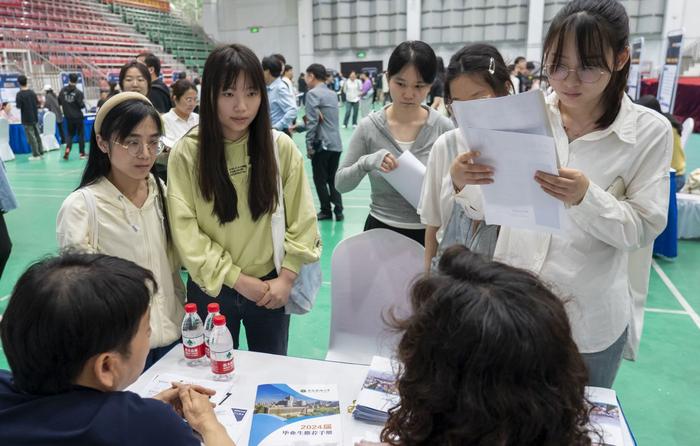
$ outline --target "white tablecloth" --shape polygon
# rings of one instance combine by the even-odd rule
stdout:
[[[678,239],[687,239],[700,238],[700,195],[694,194],[690,194],[676,193],[678,213]]]
[[[293,384],[337,384],[341,408],[343,445],[353,445],[353,441],[358,438],[377,438],[382,427],[355,420],[347,409],[357,397],[367,373],[369,366],[280,356],[244,351],[236,351],[235,360],[235,376],[233,380],[232,394],[222,405],[226,407],[253,409],[258,384],[282,383]],[[145,388],[157,374],[170,373],[197,379],[212,379],[209,367],[190,367],[186,365],[181,346],[177,346],[147,371],[134,383],[127,390],[142,394]],[[248,425],[242,438],[237,442],[237,446],[247,446],[250,427]],[[635,444],[628,430],[626,430],[626,446],[631,446]]]

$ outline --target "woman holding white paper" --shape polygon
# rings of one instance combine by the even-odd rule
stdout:
[[[561,296],[570,301],[567,307],[575,339],[589,370],[589,386],[611,387],[620,364],[631,319],[632,298],[629,285],[631,277],[645,272],[628,268],[628,253],[651,244],[666,225],[669,191],[669,171],[673,141],[671,127],[664,117],[633,103],[624,93],[629,69],[628,18],[623,5],[613,0],[574,0],[566,5],[554,18],[544,43],[544,68],[554,92],[546,98],[561,167],[558,176],[537,172],[533,179],[549,194],[565,203],[571,224],[561,236],[501,227],[494,258],[534,271]],[[452,165],[451,176],[459,201],[471,218],[483,218],[482,205],[478,185],[491,183],[493,173],[490,167],[473,163],[478,154],[468,152],[459,156]]]
[[[429,45],[420,41],[406,41],[397,46],[390,56],[387,73],[389,88],[393,102],[363,119],[353,134],[348,150],[336,174],[336,189],[343,194],[356,188],[365,175],[370,176],[371,196],[370,211],[363,229],[385,228],[395,231],[424,244],[425,229],[413,205],[388,183],[384,175],[398,167],[397,159],[403,152],[411,152],[422,164],[426,163],[434,142],[441,134],[453,128],[450,121],[431,108],[422,105],[436,76],[437,66],[435,53]]]
[[[436,141],[430,153],[418,211],[422,223],[426,224],[425,245],[425,267],[427,271],[436,265],[440,252],[458,239],[464,237],[465,244],[470,250],[492,257],[498,227],[494,225],[486,225],[481,219],[471,220],[462,214],[460,209],[454,207],[455,190],[450,177],[450,167],[453,161],[459,154],[469,150],[459,128],[443,133]],[[485,44],[472,44],[464,47],[452,56],[446,71],[445,88],[445,98],[448,110],[452,113],[450,104],[454,101],[464,101],[495,97],[507,96],[512,88],[508,69],[501,55],[495,47]],[[453,232],[465,225],[469,227],[467,235],[452,236]],[[445,239],[446,228],[448,233]]]

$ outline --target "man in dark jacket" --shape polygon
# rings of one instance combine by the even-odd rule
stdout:
[[[138,61],[146,65],[151,76],[151,88],[148,95],[149,100],[150,100],[159,113],[168,113],[172,107],[171,93],[168,87],[160,78],[161,63],[158,57],[151,53],[141,53],[137,58]]]
[[[28,87],[28,78],[21,74],[18,78],[18,82],[20,86],[20,92],[18,92],[15,99],[17,108],[21,111],[21,121],[25,131],[26,137],[32,151],[32,156],[29,157],[29,160],[39,160],[43,158],[44,152],[40,134],[38,128],[38,98],[34,91]]]
[[[86,159],[85,149],[84,132],[84,116],[82,110],[85,106],[83,93],[77,87],[78,76],[74,73],[69,73],[69,85],[65,87],[60,91],[58,99],[63,110],[64,118],[67,124],[68,134],[66,142],[66,147],[63,158],[67,161],[71,150],[74,137],[77,133],[80,153],[80,159]]]

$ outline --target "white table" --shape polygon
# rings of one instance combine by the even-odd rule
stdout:
[[[355,420],[348,409],[357,397],[367,374],[368,366],[353,364],[289,357],[244,351],[236,351],[234,360],[235,370],[231,395],[221,406],[253,409],[258,385],[263,384],[281,383],[309,385],[314,384],[337,384],[341,408],[343,445],[353,445],[354,440],[361,437],[370,439],[378,437],[383,427]],[[171,373],[195,379],[211,379],[212,375],[208,366],[190,367],[186,365],[181,346],[177,346],[148,370],[134,383],[127,390],[142,394],[145,388],[158,374]],[[623,422],[623,433],[626,446],[635,446],[627,425]],[[238,439],[237,446],[247,446],[250,429],[248,425],[242,438]]]
[[[258,385],[274,383],[301,384],[337,384],[339,396],[342,421],[341,428],[343,439],[343,445],[352,445],[355,438],[371,435],[377,438],[381,430],[381,426],[366,423],[355,420],[347,409],[357,397],[365,379],[369,366],[289,357],[244,351],[236,351],[234,359],[235,373],[231,395],[221,406],[253,409]],[[126,390],[141,394],[146,386],[159,374],[170,373],[186,376],[195,379],[212,379],[209,367],[190,367],[186,365],[181,346],[177,346],[148,370]],[[250,428],[248,426],[243,437],[237,442],[237,446],[247,446]]]

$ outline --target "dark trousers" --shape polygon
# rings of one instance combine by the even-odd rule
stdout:
[[[359,110],[359,101],[355,102],[346,102],[346,110],[344,118],[344,125],[347,126],[349,121],[350,114],[352,113],[352,124],[355,125],[357,124],[357,118]]]
[[[23,124],[24,129],[28,144],[30,145],[32,152],[32,156],[37,157],[43,155],[44,151],[40,133],[38,129],[38,125],[36,124]]]
[[[335,177],[338,167],[341,152],[337,152],[325,150],[321,150],[314,153],[312,160],[312,164],[313,178],[321,206],[321,212],[331,214],[331,201],[334,206],[334,211],[336,215],[342,215],[343,211],[342,200],[341,194],[335,189]]]
[[[71,151],[74,135],[77,134],[80,154],[85,154],[84,127],[83,119],[76,119],[66,118],[67,128],[68,132],[68,137],[66,141],[66,150]]]
[[[220,303],[220,313],[226,317],[226,323],[232,335],[234,342],[234,346],[237,350],[239,346],[240,325],[242,321],[245,328],[248,347],[250,351],[282,355],[287,355],[290,316],[285,314],[284,307],[272,310],[261,307],[257,307],[256,303],[243,296],[233,289],[223,285],[221,292],[217,298],[211,297],[204,293],[199,286],[188,276],[187,287],[187,300],[197,305],[198,313],[204,322],[207,315],[207,304],[214,302]],[[267,280],[277,277],[274,271],[260,280]]]
[[[12,245],[8,230],[4,219],[4,215],[0,211],[0,278],[1,278],[5,267],[11,253]]]
[[[410,229],[405,229],[393,227],[386,224],[377,219],[371,215],[368,215],[365,223],[364,230],[365,231],[372,229],[382,228],[383,229],[388,229],[403,235],[416,241],[424,246],[425,242],[425,229],[416,230]]]
[[[66,138],[66,133],[63,124],[63,122],[59,122],[58,124],[57,122],[57,127],[59,134],[60,138],[60,142],[63,144],[65,144],[67,143]]]

